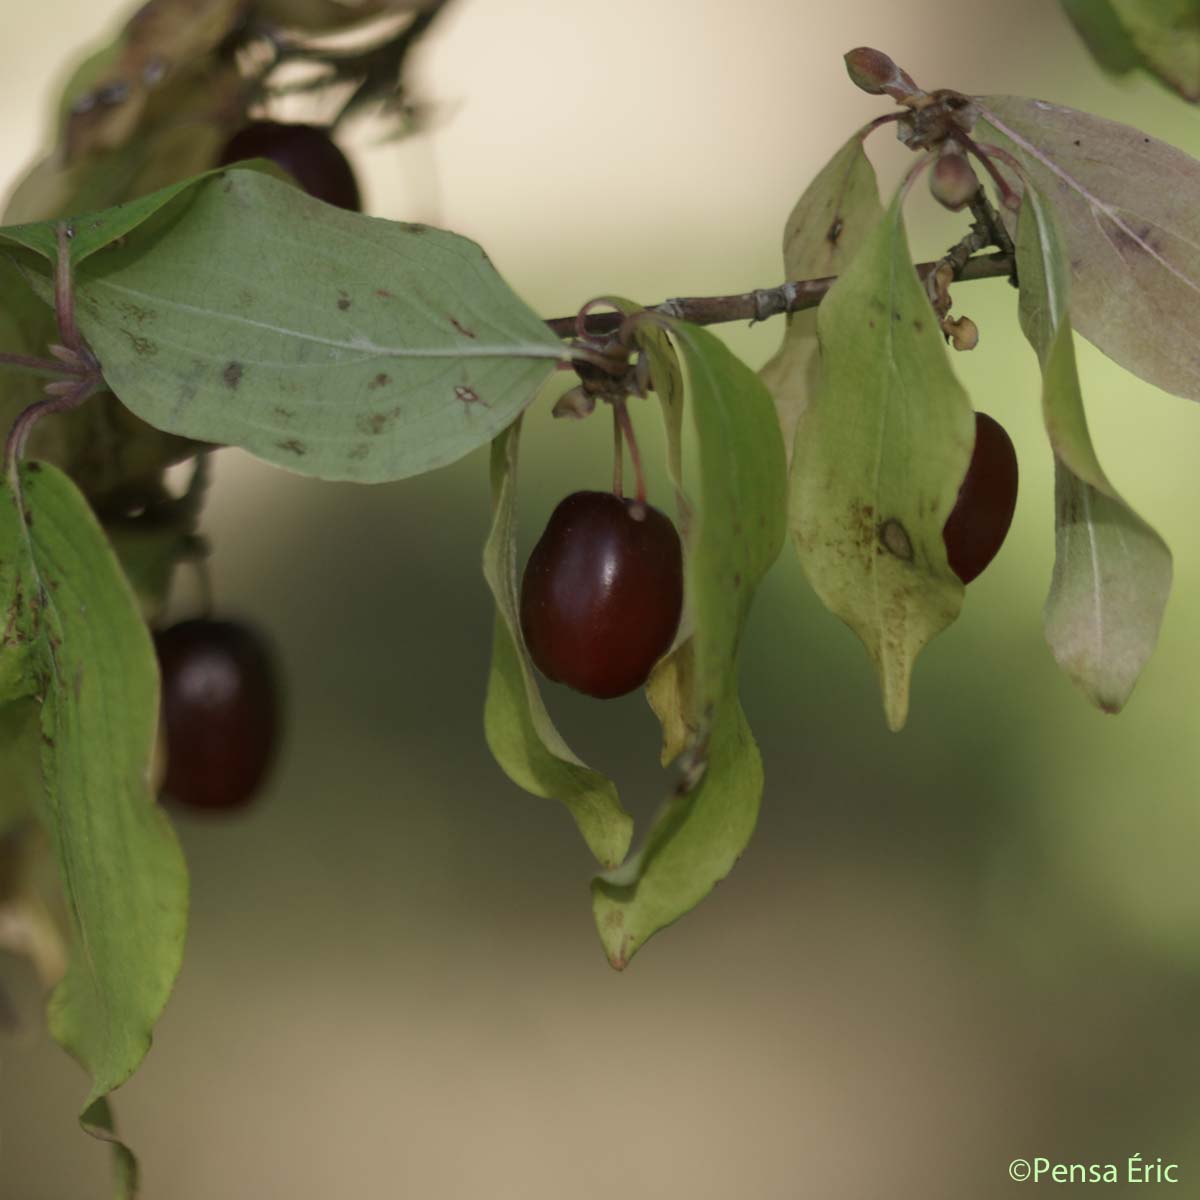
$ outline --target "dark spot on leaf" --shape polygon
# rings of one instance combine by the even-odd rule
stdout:
[[[157,354],[158,350],[157,344],[149,339],[128,329],[121,329],[129,340],[134,351],[139,357],[151,357]]]
[[[460,333],[469,338],[475,339],[477,335],[473,330],[459,322],[454,316],[450,315],[449,319],[452,324]]]
[[[273,407],[273,413],[282,419],[286,421],[292,420],[296,416],[295,411],[279,405]]]
[[[391,377],[385,373],[380,373],[373,378],[368,385],[369,390],[377,390],[385,386],[391,382]]]
[[[472,404],[480,404],[488,408],[487,403],[470,387],[460,385],[455,388],[455,397],[469,407]]]
[[[381,434],[392,418],[392,414],[381,412],[377,412],[361,416],[356,423],[361,432],[375,436]]]
[[[337,306],[339,310],[346,311],[350,309],[352,305],[352,300],[348,293],[343,290],[339,290],[339,297],[337,301]]]
[[[827,241],[832,245],[836,246],[839,239],[844,228],[844,223],[840,216],[836,216],[829,228],[825,236]]]
[[[876,323],[874,319],[870,319],[868,323],[870,328],[874,329],[876,327]]]
[[[243,366],[238,362],[232,361],[226,365],[223,371],[222,377],[226,386],[234,390],[238,388],[244,372]]]
[[[914,555],[912,543],[903,524],[895,518],[890,518],[879,525],[878,535],[880,543],[889,553],[905,562],[912,562]]]
[[[389,289],[381,288],[376,290],[375,295],[381,299],[390,300],[397,298]]]
[[[913,327],[916,332],[921,333],[924,329],[924,323],[919,319],[913,319]]]
[[[1080,147],[1081,145],[1081,140],[1077,139],[1076,138],[1072,144],[1076,147]]]
[[[733,577],[733,581],[735,589],[740,589],[742,582],[742,576],[740,572],[736,572]]]
[[[279,448],[285,450],[298,456],[304,456],[307,452],[307,448],[305,444],[297,439],[292,438],[276,443]]]
[[[157,313],[132,302],[123,301],[118,302],[117,306],[124,316],[140,325],[156,318]]]
[[[33,474],[37,474],[41,472],[42,468],[42,464],[36,460],[26,461],[24,465],[26,472]]]
[[[361,461],[368,457],[370,450],[370,444],[365,442],[355,444],[351,449],[348,456],[351,461]]]
[[[429,226],[421,223],[410,223],[406,225],[406,231],[415,235],[421,235],[429,232]]]

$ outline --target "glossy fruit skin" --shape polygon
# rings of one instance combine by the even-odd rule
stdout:
[[[293,177],[301,188],[310,195],[329,204],[355,212],[361,212],[361,198],[356,178],[347,158],[324,130],[310,125],[258,121],[245,126],[232,137],[221,152],[217,165],[226,166],[253,158],[264,158],[273,162]]]
[[[943,528],[943,536],[950,567],[964,584],[970,583],[988,566],[999,550],[1008,532],[1014,512],[1018,488],[1018,464],[1014,447],[1005,429],[987,414],[975,413],[976,435],[971,460],[955,504]]]
[[[608,492],[571,493],[556,507],[526,566],[521,589],[520,620],[526,645],[536,666],[550,679],[597,698],[612,698],[633,691],[644,683],[656,661],[671,647],[679,624],[683,598],[683,570],[681,541],[670,519],[659,510]]]
[[[272,657],[260,636],[241,623],[200,618],[181,622],[155,635],[162,682],[161,715],[166,747],[166,768],[162,792],[186,807],[211,810],[240,808],[257,794],[274,759],[279,731],[279,689]]]

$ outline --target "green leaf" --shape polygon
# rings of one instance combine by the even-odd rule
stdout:
[[[863,148],[864,130],[854,134],[814,179],[795,206],[785,226],[783,248],[785,275],[790,282],[840,275],[852,261],[883,214],[875,174]],[[761,377],[773,395],[789,459],[792,453],[796,427],[809,398],[818,387],[817,309],[809,309],[788,316],[782,346],[761,370]]]
[[[1200,101],[1200,4],[1195,0],[1155,0],[1151,5],[1142,0],[1109,0],[1116,15],[1123,24],[1148,70],[1190,102]]]
[[[690,492],[693,510],[687,541],[684,581],[695,632],[658,666],[648,686],[648,697],[664,725],[664,762],[686,749],[680,785],[634,860],[593,882],[593,910],[602,942],[612,965],[621,970],[646,939],[690,910],[730,871],[753,833],[762,791],[761,761],[737,699],[737,660],[743,626],[757,586],[778,555],[786,536],[786,457],[770,395],[757,376],[708,331],[672,320],[668,325],[687,370],[689,408],[697,442],[698,482]]]
[[[714,718],[706,770],[693,790],[687,790],[687,778],[661,814],[638,855],[618,871],[593,881],[593,913],[604,949],[613,967],[621,971],[647,939],[695,907],[732,869],[754,831],[763,789],[762,760],[735,694],[730,693]]]
[[[759,583],[778,556],[786,536],[787,487],[786,458],[770,395],[759,378],[708,330],[672,320],[672,335],[686,366],[691,415],[698,446],[698,486],[692,491],[696,513],[688,544],[686,591],[694,617],[695,703],[699,738],[703,740],[727,693],[736,689],[736,660],[744,621]]]
[[[87,503],[66,477],[52,467],[31,462],[20,471],[25,509],[7,481],[0,486],[0,528],[11,529],[14,519],[23,527],[15,581],[3,601],[16,609],[18,629],[31,648],[41,705],[42,767],[45,785],[40,814],[56,852],[75,940],[68,972],[50,1000],[50,1032],[90,1073],[93,1083],[85,1105],[84,1125],[94,1104],[128,1079],[143,1058],[179,968],[186,920],[186,869],[170,825],[151,794],[149,778],[158,707],[158,679],[152,645],[133,596]]]
[[[1098,707],[1109,713],[1122,709],[1156,644],[1172,576],[1171,554],[1159,535],[1124,502],[1099,465],[1089,434],[1076,366],[1068,308],[1070,285],[1066,256],[1048,201],[1031,188],[1026,190],[1018,230],[1018,274],[1021,281],[1021,322],[1043,365],[1043,414],[1056,460],[1056,562],[1045,614],[1046,638],[1059,665]]]
[[[205,183],[221,179],[220,173],[196,177],[176,183],[151,194],[99,212],[71,218],[66,222],[72,231],[70,246],[72,264],[77,267],[99,251],[114,245],[178,201],[186,201],[188,194]],[[57,262],[59,221],[49,220],[0,228],[0,241],[32,251],[51,265]]]
[[[1187,398],[1200,399],[1200,175],[1200,162],[1171,146],[1130,127],[1041,101],[995,96],[979,99],[984,119],[975,136],[997,143],[1018,159],[1031,182],[1056,212],[1071,273],[1071,320],[1076,329],[1116,362],[1154,385]]]
[[[119,243],[78,263],[78,320],[111,388],[129,408],[158,429],[205,442],[238,445],[275,464],[322,478],[377,482],[410,476],[447,464],[486,443],[514,420],[565,353],[557,336],[508,288],[476,244],[442,230],[383,221],[332,208],[260,172],[236,169],[197,181]],[[106,229],[119,218],[106,214]]]
[[[485,703],[485,734],[494,758],[512,781],[535,796],[560,800],[568,807],[592,853],[604,866],[615,866],[627,855],[632,836],[632,820],[621,806],[613,783],[584,764],[572,752],[553,725],[542,701],[520,630],[517,583],[516,476],[520,428],[519,420],[500,434],[491,447],[493,522],[483,555],[484,574],[496,603],[492,660]]]
[[[879,674],[888,726],[900,730],[907,717],[911,668],[922,647],[956,618],[962,603],[963,587],[948,565],[942,532],[970,460],[974,426],[970,404],[948,363],[937,320],[913,267],[902,220],[901,193],[876,225],[859,255],[834,285],[818,310],[822,381],[799,426],[792,464],[791,526],[804,570],[824,604],[859,634]]]

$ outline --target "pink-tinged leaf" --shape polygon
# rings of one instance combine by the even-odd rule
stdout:
[[[1013,97],[981,97],[982,120],[976,131],[977,140],[997,143],[1011,154],[1056,214],[1071,278],[1070,316],[1074,327],[1120,365],[1166,391],[1200,400],[1200,163],[1178,149],[1130,127],[1045,102]]]

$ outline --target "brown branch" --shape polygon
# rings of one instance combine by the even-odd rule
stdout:
[[[647,307],[651,310],[698,325],[709,325],[747,320],[753,323],[773,317],[816,307],[838,278],[831,277],[786,283],[778,287],[734,295],[672,299]],[[1013,276],[1015,266],[1012,256],[1001,252],[969,258],[955,274],[955,280],[971,280]],[[625,318],[618,312],[589,313],[585,319],[586,333],[591,336],[602,336],[616,332]],[[546,324],[559,336],[567,339],[577,336],[576,317],[551,318]],[[927,261],[915,267],[922,280],[939,264]]]

